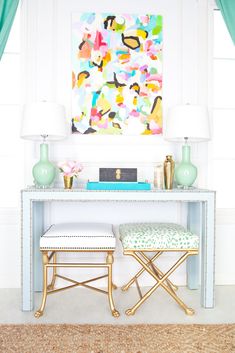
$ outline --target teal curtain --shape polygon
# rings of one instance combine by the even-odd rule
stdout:
[[[0,0],[0,61],[1,59],[4,51],[9,35],[14,19],[16,11],[18,6],[19,0]]]
[[[235,0],[216,0],[217,5],[221,12],[225,22],[228,30],[232,39],[234,44],[235,44]]]

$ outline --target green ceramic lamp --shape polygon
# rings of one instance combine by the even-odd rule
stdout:
[[[48,152],[48,145],[45,140],[54,141],[64,139],[67,135],[67,129],[65,117],[65,110],[63,106],[55,103],[47,102],[39,102],[25,105],[23,109],[23,115],[21,131],[21,137],[30,140],[41,140],[40,149],[40,160],[34,166],[32,171],[35,184],[38,187],[46,188],[52,185],[56,175],[56,167],[49,161]]]
[[[191,163],[191,148],[188,142],[204,142],[210,140],[210,134],[208,112],[206,107],[187,104],[174,107],[169,110],[164,131],[164,136],[166,140],[177,142],[185,141],[182,147],[182,160],[175,169],[175,178],[178,185],[187,188],[193,185],[197,177],[197,167]]]

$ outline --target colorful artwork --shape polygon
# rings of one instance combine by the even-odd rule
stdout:
[[[88,13],[74,15],[72,21],[72,129],[73,133],[90,134],[154,135],[162,133],[162,15],[130,15],[126,14],[120,15]]]

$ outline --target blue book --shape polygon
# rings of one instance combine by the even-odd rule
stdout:
[[[88,180],[87,185],[87,190],[151,190],[151,184],[147,182],[89,182]]]

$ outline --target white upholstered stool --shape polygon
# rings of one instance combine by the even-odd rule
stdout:
[[[112,289],[116,288],[112,281],[112,274],[113,254],[116,244],[116,239],[113,232],[111,224],[97,223],[64,223],[53,225],[41,236],[40,243],[40,250],[42,254],[43,266],[43,294],[41,306],[35,314],[37,318],[43,315],[47,297],[47,295],[70,288],[78,286],[82,286],[86,288],[93,289],[97,291],[108,295],[109,303],[112,314],[114,317],[118,317],[119,313],[115,308],[112,295]],[[79,282],[64,276],[57,274],[57,267],[99,268],[103,268],[107,269],[108,273],[98,277]],[[57,262],[57,252],[97,252],[106,253],[106,262],[90,263],[84,263],[80,262],[72,263],[71,262],[61,263]],[[91,282],[107,277],[108,277],[108,289],[105,291],[90,285]],[[56,278],[61,278],[68,281],[73,284],[62,288],[55,289],[55,284]],[[53,271],[52,280],[48,286],[48,268],[53,267]]]
[[[128,283],[122,287],[122,290],[127,290],[135,282],[141,299],[130,309],[126,311],[126,315],[133,315],[135,312],[156,289],[160,286],[168,292],[183,309],[185,313],[190,315],[194,314],[194,310],[186,306],[186,304],[176,295],[177,287],[169,279],[169,277],[189,256],[198,254],[199,237],[178,224],[168,223],[131,223],[127,224],[123,224],[119,226],[120,239],[122,243],[124,255],[131,255],[142,267]],[[174,252],[181,253],[180,257],[169,270],[164,273],[158,268],[154,262],[159,256],[167,252]],[[143,295],[141,292],[138,279],[145,271],[153,277],[156,282],[154,286]],[[150,256],[145,255],[152,252],[156,254]]]

